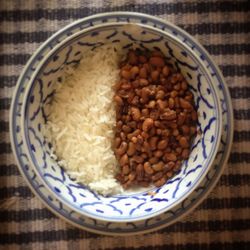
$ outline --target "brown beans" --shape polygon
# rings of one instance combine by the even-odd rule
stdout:
[[[166,139],[159,141],[159,142],[157,146],[158,149],[162,150],[166,148],[168,144],[168,141]]]
[[[135,107],[132,107],[131,110],[131,114],[133,118],[133,120],[138,121],[140,119],[141,115],[141,113],[139,109]]]
[[[185,122],[186,116],[184,113],[180,113],[178,116],[177,120],[177,124],[180,125],[181,125]]]
[[[121,97],[117,95],[114,97],[114,100],[118,106],[122,106],[123,105],[123,101]]]
[[[156,187],[160,187],[165,184],[166,180],[163,176],[162,178],[154,182],[154,184]]]
[[[160,160],[156,157],[153,157],[149,159],[149,163],[154,164],[158,162]]]
[[[182,98],[180,98],[180,106],[184,109],[193,109],[193,106],[190,104],[191,103],[186,100]]]
[[[157,172],[160,171],[162,171],[164,166],[164,163],[161,161],[157,163],[152,165],[152,169]]]
[[[136,176],[138,180],[143,180],[144,173],[144,169],[143,164],[138,164],[136,168]]]
[[[164,110],[168,105],[167,101],[159,100],[157,100],[157,105],[160,110]]]
[[[148,80],[143,78],[139,79],[139,82],[141,86],[145,86],[149,84]]]
[[[153,109],[154,108],[156,104],[155,100],[152,100],[148,103],[147,108],[149,108]]]
[[[128,147],[128,148],[127,152],[128,156],[131,156],[135,154],[136,150],[135,144],[133,142],[129,142]]]
[[[169,107],[171,109],[173,109],[175,105],[175,102],[173,98],[171,96],[168,101]]]
[[[129,165],[124,165],[122,168],[122,174],[126,175],[130,173],[130,170]]]
[[[188,149],[184,149],[182,152],[181,157],[182,155],[183,159],[187,159],[189,155],[189,150]]]
[[[160,179],[161,177],[162,179],[163,173],[162,172],[158,172],[151,177],[152,181],[156,181]]]
[[[168,161],[176,161],[177,159],[176,155],[173,153],[166,153],[164,156],[165,160]]]
[[[149,162],[145,162],[143,166],[144,168],[145,173],[149,174],[147,175],[152,175],[154,172],[152,168],[150,163]]]
[[[156,82],[158,80],[159,76],[159,74],[160,74],[158,70],[154,70],[153,72],[152,70],[151,77],[154,82]]]
[[[146,63],[147,61],[147,57],[142,55],[139,55],[139,62],[142,63]]]
[[[189,147],[189,143],[186,137],[182,136],[184,137],[180,137],[179,142],[181,147],[184,148],[188,148]]]
[[[165,95],[165,92],[163,90],[159,90],[156,95],[156,99],[164,99]]]
[[[169,75],[170,71],[168,66],[164,66],[162,70],[163,75],[167,77]]]
[[[134,51],[129,51],[128,58],[128,60],[129,64],[134,65],[136,65],[138,62],[138,58],[135,53]]]
[[[152,128],[152,127],[154,123],[153,119],[149,118],[146,118],[142,125],[142,127],[143,131],[147,131],[146,132],[151,128]]]
[[[129,80],[131,76],[131,75],[130,71],[124,70],[122,70],[121,73],[121,75],[124,79]]]
[[[139,73],[140,78],[142,78],[146,79],[147,77],[147,69],[145,67],[141,67],[143,68],[140,68]]]
[[[173,110],[169,110],[167,111],[161,115],[160,116],[161,119],[164,120],[170,121],[176,119],[177,116],[175,111]]]
[[[163,67],[165,64],[164,59],[161,57],[156,56],[152,57],[149,59],[149,63],[154,66],[157,67]]]
[[[186,125],[182,125],[181,128],[182,131],[184,135],[188,135],[190,132],[190,127]]]
[[[120,146],[121,142],[121,138],[120,137],[116,137],[114,141],[114,147],[117,148]]]
[[[186,82],[184,81],[182,81],[181,84],[182,91],[183,89],[184,91],[187,90],[188,86]]]
[[[133,78],[137,77],[135,76],[139,74],[139,67],[137,66],[133,66],[130,71],[132,79]]]
[[[161,150],[157,150],[153,152],[155,157],[159,158],[162,157],[163,153],[163,151]]]
[[[131,128],[127,125],[123,125],[122,128],[122,129],[126,134],[131,132]]]
[[[138,155],[135,155],[131,158],[134,162],[138,163],[142,163],[144,161],[143,157],[142,157]]]
[[[116,118],[117,120],[115,129],[114,148],[115,155],[119,163],[121,171],[117,176],[117,180],[122,184],[124,188],[128,188],[134,185],[147,186],[151,183],[158,187],[164,185],[167,179],[171,178],[180,168],[183,160],[187,159],[189,156],[192,138],[197,134],[197,124],[198,116],[194,104],[193,94],[189,89],[187,83],[182,75],[178,73],[168,64],[166,64],[166,59],[160,51],[149,52],[145,53],[137,49],[129,51],[127,60],[121,63],[120,75],[121,79],[115,86],[115,91],[114,100],[116,107]]]
[[[158,137],[154,136],[156,137],[151,137],[149,140],[149,144],[151,149],[154,150],[156,149],[157,145]]]
[[[116,149],[116,154],[117,156],[121,156],[124,155],[127,149],[127,143],[126,142],[122,142],[119,147],[119,148]]]
[[[128,156],[129,155],[125,154],[120,158],[119,164],[120,163],[121,166],[123,166],[127,164],[128,164]]]

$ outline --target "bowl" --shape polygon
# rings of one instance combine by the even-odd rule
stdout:
[[[37,175],[48,190],[64,204],[70,207],[74,211],[92,218],[105,221],[126,222],[143,220],[153,217],[169,210],[174,206],[182,202],[199,184],[204,178],[212,165],[220,143],[222,122],[219,95],[213,83],[213,79],[209,70],[209,65],[205,65],[203,58],[185,44],[187,42],[178,38],[178,28],[169,24],[169,30],[163,30],[156,26],[151,28],[147,23],[151,20],[150,16],[131,13],[123,14],[123,16],[129,15],[130,19],[121,19],[119,13],[109,13],[88,18],[85,24],[78,22],[63,29],[59,40],[48,43],[43,48],[44,53],[36,67],[29,69],[32,73],[25,89],[24,98],[21,114],[21,131],[26,153]],[[147,48],[151,50],[159,49],[169,57],[169,62],[184,75],[195,98],[195,104],[199,114],[198,124],[200,132],[194,140],[189,159],[184,162],[180,171],[162,187],[105,197],[97,194],[84,185],[77,183],[69,177],[66,171],[64,171],[50,155],[50,144],[43,135],[43,127],[47,120],[49,104],[53,97],[55,81],[64,77],[64,69],[70,65],[77,65],[83,53],[88,50],[93,50],[108,43],[116,45],[126,50],[134,46],[141,48]],[[101,22],[92,27],[91,22]],[[133,23],[133,18],[139,21]]]

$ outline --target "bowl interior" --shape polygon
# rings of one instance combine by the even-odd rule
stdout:
[[[143,25],[138,25],[110,23],[85,30],[72,35],[49,53],[35,72],[24,102],[23,117],[23,131],[28,154],[35,167],[37,173],[43,180],[45,185],[60,199],[79,212],[101,220],[119,221],[144,219],[170,209],[175,204],[182,201],[200,182],[211,165],[216,154],[220,139],[221,121],[219,99],[210,76],[198,58],[186,46],[173,36]],[[64,77],[64,72],[67,67],[77,66],[84,52],[88,50],[92,50],[107,44],[112,44],[125,51],[133,47],[146,48],[151,50],[160,49],[166,56],[174,67],[184,75],[195,97],[195,104],[199,114],[199,120],[198,124],[200,132],[194,140],[190,156],[184,163],[178,174],[161,187],[106,197],[96,194],[83,185],[75,182],[57,163],[50,155],[50,144],[43,135],[43,127],[47,120],[50,105],[53,100],[53,95],[57,84],[62,84]]]

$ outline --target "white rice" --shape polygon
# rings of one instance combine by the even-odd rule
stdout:
[[[68,69],[65,80],[61,83],[57,82],[56,92],[50,108],[50,113],[47,124],[45,126],[45,135],[52,144],[53,150],[52,155],[57,158],[59,163],[68,173],[71,177],[76,178],[76,181],[87,185],[93,190],[104,195],[118,193],[122,192],[122,188],[115,178],[118,166],[112,147],[112,143],[114,136],[113,130],[116,118],[114,104],[112,98],[114,94],[112,87],[117,81],[119,76],[119,72],[118,65],[120,56],[115,51],[113,47],[106,46],[91,52],[85,53],[77,69],[73,72],[72,68]]]

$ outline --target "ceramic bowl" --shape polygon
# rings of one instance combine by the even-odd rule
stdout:
[[[41,57],[38,64],[29,69],[32,73],[25,91],[21,114],[21,131],[24,145],[27,156],[34,168],[36,174],[43,184],[56,198],[76,212],[98,220],[121,222],[127,222],[143,220],[156,216],[170,209],[184,200],[199,184],[204,178],[212,165],[217,152],[221,136],[222,118],[218,91],[214,86],[209,67],[203,61],[202,55],[191,49],[187,45],[188,40],[178,38],[178,28],[169,24],[167,29],[147,25],[151,17],[144,15],[139,15],[131,13],[123,14],[123,20],[118,13],[108,13],[102,15],[94,16],[69,26],[59,32],[59,38],[55,40],[51,39],[37,55]],[[68,176],[67,172],[59,166],[55,160],[50,157],[50,144],[43,135],[43,127],[47,120],[49,103],[53,100],[53,96],[56,81],[63,78],[65,68],[72,65],[77,66],[84,52],[88,50],[94,50],[99,47],[111,43],[125,51],[133,47],[146,48],[151,50],[160,49],[166,56],[174,67],[184,75],[195,98],[195,104],[199,114],[198,125],[200,132],[194,139],[189,159],[184,162],[180,171],[161,188],[151,188],[147,190],[105,197],[94,192],[84,185],[76,182]]]

